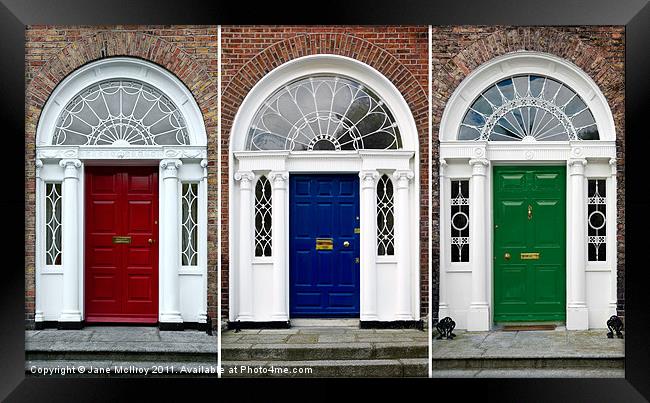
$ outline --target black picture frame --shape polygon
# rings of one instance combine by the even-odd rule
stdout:
[[[0,398],[9,401],[115,401],[124,398],[129,389],[146,394],[150,400],[172,398],[172,391],[182,392],[189,399],[198,399],[196,392],[206,392],[209,400],[234,398],[225,395],[232,393],[250,399],[256,391],[280,401],[296,395],[287,391],[287,382],[282,380],[168,379],[131,380],[58,378],[26,378],[24,372],[24,194],[24,141],[24,65],[25,25],[106,24],[331,24],[403,24],[444,25],[467,24],[492,25],[626,25],[625,159],[626,225],[625,249],[626,285],[625,379],[453,379],[380,380],[367,387],[368,381],[340,378],[336,382],[371,393],[387,388],[404,393],[404,398],[435,400],[442,398],[440,391],[445,389],[457,397],[464,397],[469,383],[483,401],[624,401],[629,402],[650,400],[650,344],[647,340],[650,324],[648,296],[647,234],[650,219],[645,172],[650,130],[647,124],[650,98],[650,6],[646,0],[631,0],[624,3],[604,0],[502,0],[430,2],[331,1],[311,5],[317,12],[310,11],[307,3],[295,8],[275,2],[258,3],[154,0],[131,2],[124,0],[95,1],[85,0],[0,0],[0,116],[0,135],[5,146],[1,165],[6,185],[0,203],[4,213],[0,246],[4,260],[0,291]],[[311,390],[328,380],[309,380],[306,385]],[[330,394],[344,388],[317,389]],[[249,387],[254,383],[263,383],[264,387]]]

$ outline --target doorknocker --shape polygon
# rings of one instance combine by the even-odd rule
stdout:
[[[528,220],[531,220],[532,218],[532,206],[530,205],[528,205]]]

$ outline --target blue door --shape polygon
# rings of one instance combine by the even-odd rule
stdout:
[[[290,317],[358,317],[360,302],[359,243],[359,231],[354,229],[360,228],[359,213],[359,179],[357,175],[317,175],[290,175]]]

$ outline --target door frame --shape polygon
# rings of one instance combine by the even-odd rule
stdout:
[[[495,254],[496,243],[495,242],[495,229],[494,225],[495,211],[494,201],[496,197],[494,182],[495,178],[494,171],[499,168],[504,167],[511,167],[536,169],[544,167],[564,167],[565,178],[564,183],[565,184],[562,195],[564,199],[564,237],[564,286],[565,294],[563,300],[564,300],[565,322],[566,320],[567,297],[568,269],[569,258],[568,249],[568,238],[567,234],[568,228],[567,221],[569,213],[569,207],[567,202],[568,188],[568,171],[565,164],[549,163],[543,164],[518,162],[520,163],[500,163],[492,164],[490,171],[490,211],[491,213],[489,219],[490,224],[491,247],[489,257],[491,264],[491,292],[492,320],[493,324],[498,323],[519,323],[542,322],[546,323],[559,321],[553,320],[518,321],[516,320],[497,322],[495,318],[495,272],[496,268],[495,264],[497,256]]]
[[[160,311],[160,269],[159,262],[160,236],[161,230],[156,235],[156,249],[153,255],[155,273],[154,284],[156,288],[155,294],[155,298],[158,302],[155,309],[155,318],[151,319],[143,319],[115,316],[107,316],[107,320],[98,319],[92,320],[88,319],[87,307],[88,297],[87,293],[88,281],[87,275],[88,265],[88,256],[85,252],[88,240],[88,228],[86,224],[86,209],[90,200],[89,194],[84,191],[83,198],[83,225],[84,229],[81,242],[84,250],[81,270],[83,282],[83,291],[82,295],[83,299],[83,316],[86,322],[91,322],[95,324],[126,323],[131,323],[135,325],[142,325],[146,324],[157,323]],[[160,202],[160,174],[158,169],[151,169],[155,177],[153,207],[156,211],[154,227],[160,228],[160,210],[159,206]],[[149,167],[156,167],[153,165],[136,165],[132,164],[126,165],[93,165],[89,166],[84,170],[82,182],[85,191],[90,173],[95,167],[106,167],[110,169],[114,169],[121,170],[128,167],[140,168]]]
[[[360,187],[359,177],[354,172],[350,173],[340,172],[319,172],[305,173],[296,173],[293,175],[289,175],[288,184],[288,197],[289,213],[287,217],[288,234],[289,238],[288,247],[289,247],[287,260],[288,264],[289,292],[289,316],[300,318],[359,318],[361,311],[361,256],[360,252],[361,248],[361,234],[359,233],[357,244],[355,249],[359,256],[359,262],[355,274],[358,278],[358,283],[356,289],[357,292],[359,312],[355,313],[327,315],[317,315],[301,314],[297,316],[291,316],[292,307],[291,302],[292,286],[293,288],[292,277],[292,267],[291,263],[292,249],[292,228],[291,224],[292,220],[291,211],[292,201],[291,182],[295,175],[301,175],[314,177],[323,176],[335,176],[339,178],[347,176],[356,177],[358,183]],[[357,213],[359,216],[359,228],[361,228],[360,224],[361,212],[361,200],[360,189],[357,189],[356,199]]]
[[[419,234],[420,222],[419,185],[417,169],[413,169],[417,161],[415,152],[402,150],[329,151],[294,152],[281,151],[271,152],[241,151],[230,154],[235,161],[229,194],[230,232],[239,236],[230,236],[230,279],[229,283],[230,297],[229,321],[254,322],[285,322],[289,320],[289,236],[287,227],[282,236],[276,233],[275,221],[277,212],[281,210],[288,225],[289,205],[287,194],[289,174],[360,174],[361,248],[360,252],[361,292],[360,321],[392,321],[399,320],[414,321],[420,319],[420,262],[418,258],[410,258],[403,263],[409,277],[403,290],[395,292],[395,281],[387,280],[389,271],[395,270],[399,260],[396,256],[377,256],[373,246],[373,253],[366,252],[363,245],[368,233],[375,238],[376,217],[370,230],[366,229],[363,220],[364,214],[376,214],[376,185],[380,173],[390,175],[396,192],[398,183],[395,175],[405,176],[408,186],[407,219],[410,242],[408,249],[410,256],[419,256],[420,238]],[[247,265],[241,257],[240,246],[243,242],[253,247],[253,223],[241,224],[251,218],[254,210],[253,200],[249,206],[241,206],[242,188],[250,188],[262,174],[272,182],[274,231],[273,239],[274,257],[249,257]],[[409,301],[408,312],[398,314],[396,302],[400,295]],[[364,196],[364,186],[373,187],[372,197]],[[275,205],[276,193],[284,198],[279,207]],[[248,304],[252,307],[250,311],[242,309],[242,303]]]

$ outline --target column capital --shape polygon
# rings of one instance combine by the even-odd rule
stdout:
[[[35,162],[35,176],[36,178],[40,178],[40,171],[43,166],[43,163],[41,159],[36,159]]]
[[[440,177],[444,177],[446,174],[446,169],[448,166],[446,159],[442,158],[439,161],[439,175]]]
[[[617,160],[616,158],[612,158],[609,160],[609,164],[612,176],[616,176],[617,170]]]
[[[251,171],[239,171],[234,174],[234,180],[239,181],[243,184],[242,185],[251,183],[255,177],[254,173]]]
[[[286,171],[271,171],[269,174],[270,179],[274,182],[285,182],[287,181],[289,177],[289,173]]]
[[[79,159],[61,159],[59,163],[60,166],[67,169],[68,168],[72,168],[76,169],[81,167],[82,163]],[[42,161],[41,164],[42,166]]]
[[[376,181],[380,176],[378,171],[374,170],[361,170],[358,175],[361,181],[362,188],[374,188],[376,184]]]
[[[64,168],[64,178],[78,179],[78,168],[80,168],[82,164],[79,159],[62,159],[59,163],[60,166]]]
[[[414,178],[414,174],[413,171],[409,170],[396,170],[392,175],[394,179],[398,181],[398,184],[402,182],[403,183],[409,183],[407,182]]]
[[[164,159],[160,161],[160,166],[163,170],[170,171],[174,171],[176,170],[182,166],[182,161],[179,159]]]
[[[567,165],[569,166],[570,175],[584,175],[584,169],[587,164],[587,160],[584,158],[571,158],[567,161]]]
[[[485,176],[487,172],[487,168],[489,165],[489,160],[485,158],[474,158],[469,160],[469,163],[472,168],[472,176]]]
[[[200,163],[200,165],[203,169],[203,176],[202,174],[203,179],[206,179],[208,175],[207,166],[208,168],[208,160],[206,159],[202,159]]]

